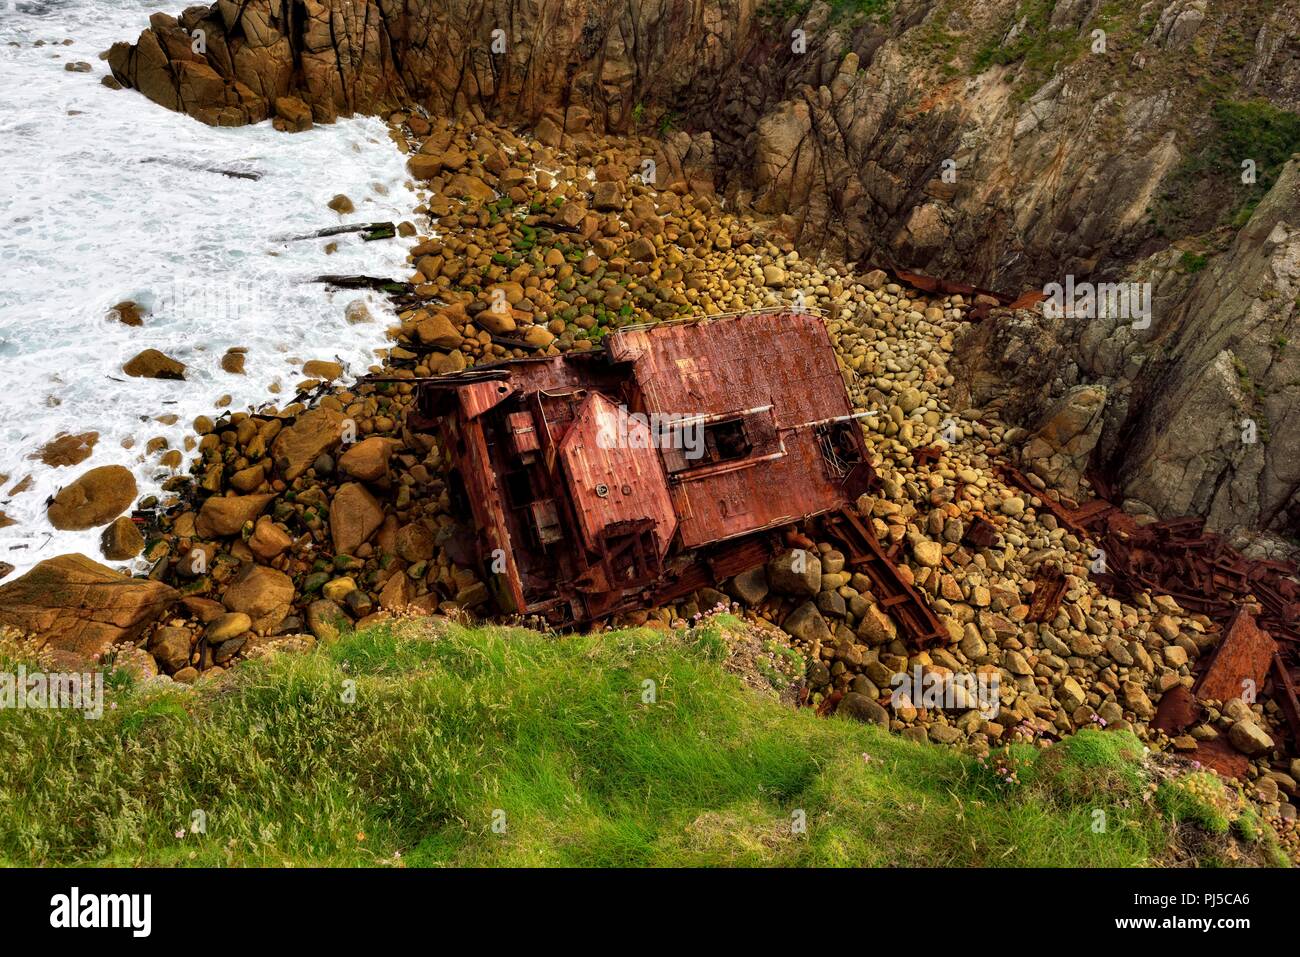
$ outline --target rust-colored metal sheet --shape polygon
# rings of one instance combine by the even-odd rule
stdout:
[[[1195,751],[1187,755],[1190,760],[1194,760],[1203,767],[1215,771],[1225,778],[1245,781],[1249,770],[1249,761],[1247,757],[1234,749],[1227,741],[1221,737],[1199,742]]]
[[[592,392],[579,405],[575,418],[558,447],[584,542],[589,550],[600,551],[605,530],[621,523],[649,520],[657,546],[657,556],[665,556],[678,523],[668,491],[666,476],[647,424],[624,413],[602,394]]]
[[[1066,578],[1062,569],[1055,565],[1041,566],[1035,577],[1035,588],[1026,621],[1037,623],[1048,623],[1057,615],[1066,587]]]
[[[1181,733],[1199,721],[1205,710],[1189,689],[1181,683],[1168,690],[1160,699],[1151,727],[1172,737]]]
[[[773,311],[750,314],[742,320],[673,323],[623,330],[611,337],[607,348],[613,361],[632,363],[632,406],[651,415],[705,420],[705,429],[718,429],[745,415],[747,437],[755,446],[742,458],[672,474],[669,486],[679,518],[682,546],[696,548],[757,530],[780,527],[835,508],[844,503],[847,469],[835,465],[865,459],[865,450],[842,379],[832,343],[819,316],[809,313]],[[760,443],[752,434],[751,421],[772,423]]]
[[[1250,701],[1260,693],[1277,649],[1277,644],[1268,634],[1259,628],[1251,615],[1240,608],[1214,651],[1205,670],[1192,688],[1200,699],[1225,701],[1245,695]]]

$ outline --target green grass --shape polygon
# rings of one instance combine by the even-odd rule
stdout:
[[[1280,109],[1263,100],[1235,100],[1219,96],[1210,111],[1212,123],[1195,149],[1170,176],[1157,205],[1161,231],[1172,235],[1192,229],[1203,231],[1220,224],[1238,228],[1244,226],[1265,194],[1271,188],[1291,154],[1300,150],[1300,114]],[[1254,161],[1254,183],[1242,183],[1243,160]],[[1215,212],[1217,219],[1206,219],[1209,212]]]
[[[1025,774],[1011,784],[972,757],[839,718],[821,719],[746,689],[725,667],[730,620],[720,619],[692,631],[668,633],[644,629],[562,638],[514,629],[405,624],[349,635],[319,652],[258,660],[189,691],[131,686],[118,680],[99,722],[68,712],[0,711],[0,861],[10,864],[303,865],[957,865],[1132,866],[1162,861],[1174,829],[1151,798],[1140,746],[1127,734],[1087,730],[1048,750],[1015,746]],[[196,811],[205,815],[205,831],[191,830]]]

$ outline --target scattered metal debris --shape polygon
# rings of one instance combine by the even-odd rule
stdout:
[[[1281,562],[1246,559],[1217,534],[1204,532],[1204,519],[1192,517],[1142,523],[1102,497],[1080,504],[1039,488],[1015,467],[1005,464],[999,468],[1007,480],[1035,497],[1066,529],[1097,544],[1106,569],[1094,576],[1103,593],[1127,599],[1142,591],[1173,597],[1184,610],[1201,614],[1224,625],[1224,634],[1214,654],[1203,661],[1195,692],[1201,699],[1222,700],[1241,696],[1248,680],[1257,693],[1270,695],[1280,705],[1295,743],[1300,744],[1300,709],[1294,688],[1300,669],[1300,570]]]

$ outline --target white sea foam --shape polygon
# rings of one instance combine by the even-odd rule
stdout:
[[[278,382],[281,403],[292,397],[304,359],[340,359],[354,376],[374,362],[392,312],[381,298],[360,291],[332,291],[308,280],[322,273],[398,276],[405,272],[405,247],[398,239],[365,243],[356,233],[334,237],[339,251],[327,256],[325,239],[286,243],[275,238],[350,222],[409,219],[414,201],[400,155],[377,118],[354,118],[301,134],[277,134],[268,123],[236,129],[215,129],[156,105],[134,91],[112,91],[99,82],[109,69],[98,55],[117,40],[134,40],[163,0],[0,0],[0,459],[0,509],[16,523],[0,531],[0,559],[23,569],[54,555],[76,550],[99,559],[98,530],[59,533],[45,518],[46,499],[89,467],[120,463],[134,472],[143,496],[157,491],[169,473],[143,452],[146,441],[160,435],[178,449],[198,414],[211,414],[219,396],[232,395],[232,410],[259,406],[273,398],[268,387]],[[80,465],[51,469],[30,456],[59,432],[99,432],[93,455]],[[122,363],[145,348],[156,348],[187,364],[187,381],[132,379],[121,372]],[[138,329],[104,318],[111,306],[129,298],[152,310]],[[245,376],[222,372],[220,356],[232,346],[248,347]],[[343,317],[346,303],[366,299],[375,322],[353,325]],[[338,192],[351,197],[356,213],[341,217],[325,205]],[[261,174],[258,180],[226,177],[212,168]],[[92,64],[89,74],[64,70],[73,60]],[[30,489],[15,495],[10,490],[30,474]],[[169,412],[179,419],[170,427],[153,420]]]

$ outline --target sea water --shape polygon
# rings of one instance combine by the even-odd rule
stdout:
[[[416,197],[405,186],[404,160],[379,119],[358,116],[298,134],[278,133],[268,123],[233,129],[213,128],[159,106],[132,90],[113,91],[100,82],[110,70],[98,56],[117,40],[135,41],[153,11],[167,8],[164,0],[0,0],[0,476],[0,510],[13,523],[0,530],[0,559],[22,571],[45,558],[76,550],[99,560],[99,530],[57,531],[46,521],[46,499],[91,467],[119,463],[134,472],[141,496],[158,493],[170,472],[144,446],[158,435],[179,450],[197,415],[215,415],[219,398],[230,395],[232,411],[291,401],[305,359],[339,360],[352,376],[366,372],[393,316],[382,296],[355,290],[335,290],[311,280],[324,273],[400,277],[406,270],[404,245],[398,239],[366,242],[356,233],[296,242],[284,238],[346,223],[409,220]],[[60,433],[99,432],[92,456],[78,464],[53,469],[32,457]],[[185,381],[130,378],[122,364],[146,348],[154,348],[186,364]],[[108,315],[124,299],[145,307],[143,326],[129,327]],[[233,346],[248,349],[243,375],[222,371],[221,356]],[[373,321],[353,324],[345,316],[345,307],[360,298]],[[326,205],[340,192],[353,200],[355,212],[343,217]],[[72,62],[90,63],[89,73],[67,71]]]

